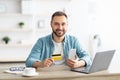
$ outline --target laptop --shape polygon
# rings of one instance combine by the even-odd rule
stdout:
[[[87,67],[79,68],[74,68],[70,70],[72,71],[83,73],[86,73],[87,74],[99,71],[106,70],[107,70],[110,64],[115,52],[115,50],[108,50],[110,51],[106,51],[98,52],[96,53],[91,66]]]

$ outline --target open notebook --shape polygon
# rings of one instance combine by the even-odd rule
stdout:
[[[83,73],[88,73],[86,74],[91,73],[103,70],[107,70],[109,66],[115,52],[115,50],[108,50],[110,51],[97,52],[94,58],[91,66],[84,68],[75,68],[70,70]]]

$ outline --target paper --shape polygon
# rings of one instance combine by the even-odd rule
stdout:
[[[6,70],[3,72],[8,73],[12,73],[16,74],[20,74],[24,71],[14,71]]]
[[[10,67],[10,68],[4,71],[4,72],[9,73],[14,73],[18,74],[23,72],[25,68],[26,67]]]

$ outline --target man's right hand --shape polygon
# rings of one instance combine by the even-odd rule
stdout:
[[[48,58],[46,59],[42,62],[36,61],[33,65],[33,67],[37,68],[40,67],[42,68],[51,66],[53,64],[54,60],[52,58]]]
[[[52,65],[54,61],[53,59],[49,58],[47,59],[46,59],[42,62],[41,63],[43,67],[48,67]]]

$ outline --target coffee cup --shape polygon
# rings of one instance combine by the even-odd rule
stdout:
[[[23,75],[26,76],[31,76],[39,74],[37,73],[35,68],[25,68],[23,72]]]

